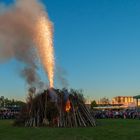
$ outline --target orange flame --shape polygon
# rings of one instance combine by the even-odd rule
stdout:
[[[69,112],[71,108],[71,104],[69,98],[66,103],[65,111],[68,112]]]

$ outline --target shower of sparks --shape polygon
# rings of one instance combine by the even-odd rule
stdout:
[[[47,73],[49,81],[50,88],[52,88],[54,85],[54,64],[55,66],[54,57],[53,38],[53,28],[52,24],[48,19],[47,17],[43,16],[42,16],[38,19],[35,29],[36,29],[35,40],[39,54],[39,56],[40,58],[46,73]]]

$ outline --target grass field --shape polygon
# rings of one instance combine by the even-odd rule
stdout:
[[[12,121],[6,120],[0,120],[0,140],[140,140],[140,120],[98,120],[98,126],[94,128],[75,128],[71,129],[67,128],[59,128],[61,129],[55,128],[21,128],[12,126]]]

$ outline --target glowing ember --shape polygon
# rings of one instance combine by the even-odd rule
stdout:
[[[71,107],[71,105],[70,100],[67,100],[66,105],[65,111],[68,112],[70,111]]]
[[[52,88],[54,84],[54,64],[55,66],[54,61],[54,57],[53,40],[53,29],[52,24],[49,20],[48,17],[44,16],[40,16],[38,20],[35,29],[36,27],[36,32],[35,41],[37,45],[37,48],[39,52],[40,58],[46,73],[48,74],[49,84],[50,84],[50,88]]]

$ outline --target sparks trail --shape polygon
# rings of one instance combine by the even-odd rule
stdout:
[[[53,81],[54,77],[54,57],[53,40],[53,31],[52,24],[45,16],[41,16],[38,20],[35,29],[36,27],[36,34],[35,41],[37,45],[37,47],[39,54],[41,60],[44,68],[48,75],[49,83],[50,83],[50,87],[52,88],[54,83]]]

